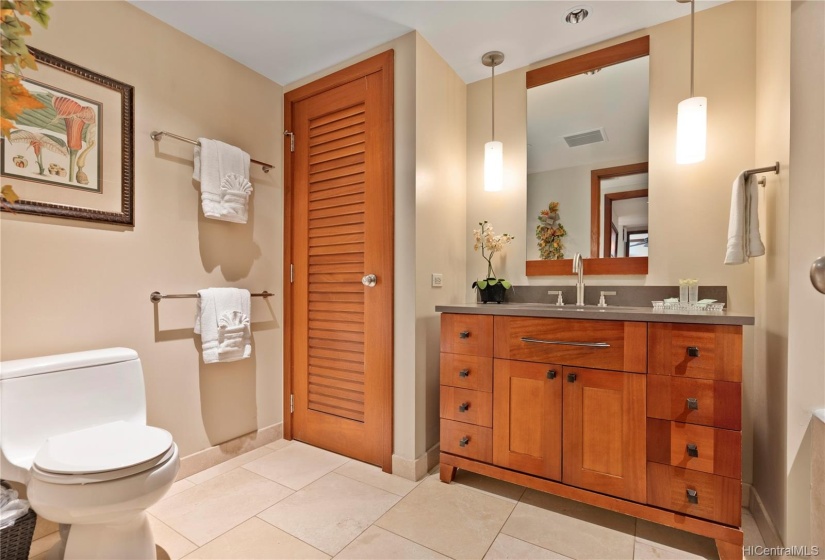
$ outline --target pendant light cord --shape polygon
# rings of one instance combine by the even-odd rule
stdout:
[[[694,96],[694,51],[695,49],[694,44],[695,28],[694,24],[695,8],[695,0],[690,0],[691,8],[691,61],[690,66],[691,70],[690,81],[690,97],[693,98]]]
[[[492,121],[492,141],[495,141],[495,64],[491,65],[492,75],[492,101],[491,105]]]

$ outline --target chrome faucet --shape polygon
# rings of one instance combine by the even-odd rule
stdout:
[[[585,286],[583,280],[583,264],[582,255],[579,253],[575,253],[573,259],[573,272],[578,274],[578,277],[576,287],[576,306],[584,306],[584,290]]]

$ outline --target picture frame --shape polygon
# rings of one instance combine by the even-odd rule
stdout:
[[[2,211],[28,215],[46,216],[134,227],[134,87],[35,48],[28,47],[38,65],[37,71],[24,71],[21,81],[42,106],[35,109],[27,109],[18,115],[10,137],[0,140],[0,174],[4,185],[10,184],[20,198],[16,202],[3,200]]]

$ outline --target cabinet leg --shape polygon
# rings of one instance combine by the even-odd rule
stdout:
[[[720,560],[743,560],[743,546],[741,545],[728,542],[717,539],[715,542],[716,544]]]
[[[440,480],[445,483],[450,483],[454,480],[457,469],[458,468],[453,466],[442,463],[440,465]]]

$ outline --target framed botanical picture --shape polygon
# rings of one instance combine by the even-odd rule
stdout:
[[[33,98],[14,120],[14,127],[9,136],[0,142],[0,172],[4,184],[10,184],[21,199],[12,203],[5,200],[2,210],[16,213],[58,217],[134,226],[133,119],[133,87],[34,48],[28,47],[38,63],[37,71],[25,70],[20,81]]]

